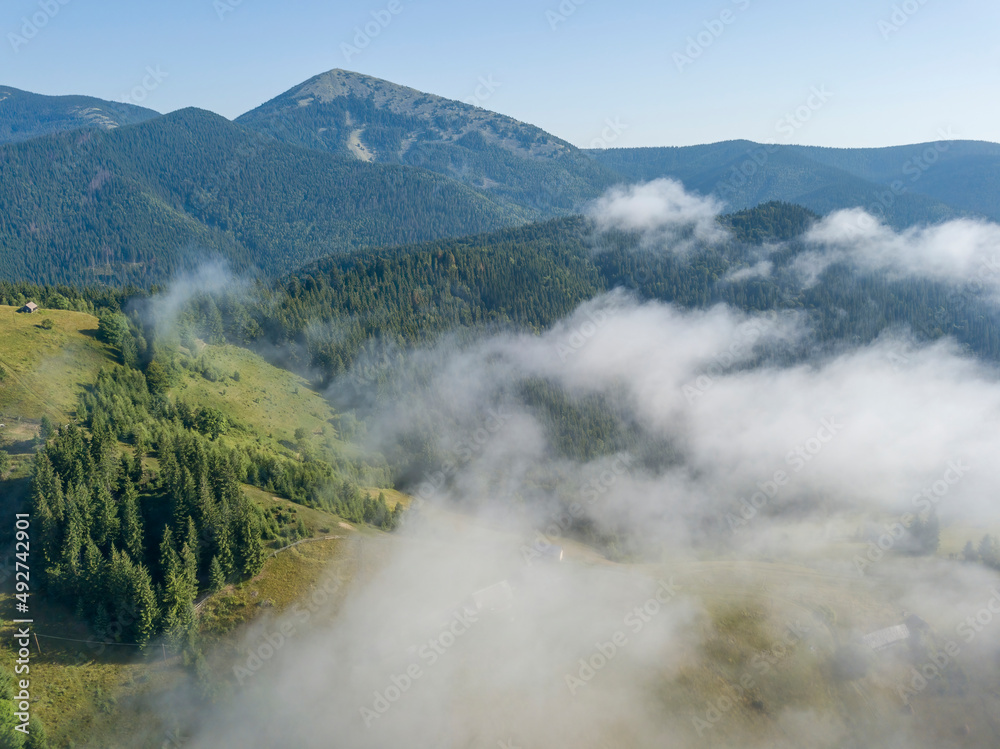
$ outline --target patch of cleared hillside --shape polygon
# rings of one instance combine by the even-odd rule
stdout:
[[[339,452],[346,448],[338,434],[336,414],[325,399],[313,390],[304,378],[270,364],[253,352],[233,345],[200,345],[197,354],[186,361],[189,366],[171,390],[172,395],[193,405],[215,408],[224,413],[231,425],[226,439],[262,444],[286,455],[300,457],[303,450]],[[298,429],[304,436],[302,441],[295,436]]]
[[[46,415],[57,421],[66,421],[76,407],[78,392],[95,379],[98,369],[114,361],[112,350],[96,338],[98,320],[89,314],[73,311],[43,309],[31,314],[18,313],[14,307],[0,305],[0,415],[5,419],[17,418],[36,420]],[[53,328],[48,330],[41,327],[42,320],[52,320]]]

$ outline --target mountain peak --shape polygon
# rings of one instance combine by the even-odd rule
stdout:
[[[431,94],[375,77],[341,69],[334,69],[313,77],[281,95],[280,99],[294,99],[296,106],[305,107],[318,103],[325,104],[341,99],[354,99],[368,101],[377,108],[400,114],[432,117],[443,108],[465,109],[466,116],[478,111],[477,107]],[[489,113],[493,117],[504,117],[497,114]]]
[[[404,164],[441,173],[499,197],[504,201],[513,198],[522,211],[525,189],[537,205],[538,216],[555,215],[576,209],[582,199],[593,198],[618,178],[567,142],[529,124],[469,103],[439,96],[352,71],[334,69],[311,78],[236,119],[239,124],[269,133],[277,139],[316,150],[323,150],[364,161]]]
[[[440,97],[424,94],[417,90],[375,77],[353,71],[336,68],[313,77],[288,92],[300,96],[311,96],[322,102],[327,102],[339,97],[356,96],[364,98],[382,96],[417,98],[423,96],[440,99]]]
[[[365,107],[423,120],[423,126],[430,126],[443,140],[456,139],[472,131],[477,131],[489,141],[496,141],[495,135],[520,131],[520,137],[513,138],[506,147],[522,151],[525,140],[535,142],[543,146],[534,148],[534,155],[550,155],[573,148],[570,144],[536,127],[469,103],[447,98],[353,71],[334,68],[307,80],[238,119],[250,119],[256,113],[282,107],[290,109],[324,105],[339,106],[346,103],[364,103]],[[358,113],[352,111],[352,119],[357,120]],[[448,123],[440,128],[441,121]]]

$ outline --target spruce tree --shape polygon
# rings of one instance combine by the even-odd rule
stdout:
[[[138,354],[134,339],[129,331],[122,338],[119,347],[122,364],[130,368],[135,368],[138,363]]]
[[[59,478],[55,474],[52,464],[46,450],[36,455],[34,476],[32,481],[31,506],[32,516],[40,531],[38,540],[43,557],[48,564],[55,564],[61,554],[61,534],[60,530],[61,511],[63,502]]]
[[[83,543],[83,563],[80,582],[76,587],[77,595],[83,599],[85,608],[93,607],[94,603],[106,600],[108,593],[108,565],[91,537],[87,536]]]
[[[120,525],[118,509],[110,492],[104,485],[99,485],[94,493],[94,521],[92,535],[97,545],[102,548],[113,542],[119,535]]]
[[[218,592],[225,586],[226,580],[226,576],[219,560],[218,556],[213,556],[211,562],[209,571],[210,581],[210,588],[212,592]]]
[[[233,536],[236,542],[235,546],[236,552],[238,571],[243,577],[250,578],[259,573],[263,566],[266,555],[264,550],[258,521],[249,502],[243,497],[234,519],[234,525]]]
[[[163,623],[168,641],[173,649],[178,650],[186,649],[193,641],[194,629],[196,624],[193,607],[194,593],[182,571],[177,570],[168,574],[165,582],[164,595]]]
[[[186,538],[181,550],[180,556],[181,560],[181,566],[188,584],[197,591],[198,559],[197,553],[198,543],[197,531],[194,522],[191,517],[188,517]]]
[[[138,494],[130,478],[126,476],[123,481],[123,492],[119,503],[120,523],[120,543],[134,561],[141,562],[144,558],[143,529],[138,504]]]
[[[133,634],[137,643],[141,646],[146,646],[155,632],[159,617],[159,611],[149,572],[142,563],[134,566],[132,577],[132,598],[135,611],[135,622],[133,628]]]
[[[39,439],[43,442],[47,441],[53,434],[54,430],[54,426],[51,418],[47,415],[43,415],[40,422]]]
[[[173,539],[173,533],[170,527],[166,526],[164,530],[159,549],[159,561],[161,573],[164,579],[179,572],[180,568],[180,561],[174,546]]]

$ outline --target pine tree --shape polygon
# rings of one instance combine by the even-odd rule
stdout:
[[[79,581],[81,561],[81,550],[84,544],[84,525],[74,504],[67,502],[66,520],[59,567],[62,575],[62,581],[67,593],[72,596],[77,593],[75,587]]]
[[[219,509],[206,476],[202,476],[199,482],[197,504],[195,509],[201,525],[207,536],[214,545],[219,519]]]
[[[126,485],[126,481],[136,484],[141,480],[142,472],[141,458],[134,457],[129,451],[122,451],[119,461],[117,483],[120,494],[124,493]]]
[[[182,571],[178,570],[168,574],[165,583],[164,593],[165,597],[163,623],[168,641],[173,649],[178,651],[188,648],[193,642],[194,632],[196,623],[194,614],[193,603],[195,594]]]
[[[94,617],[94,628],[97,635],[101,640],[105,640],[108,636],[111,626],[111,617],[103,601],[98,603]]]
[[[159,550],[159,560],[161,573],[164,579],[179,573],[180,567],[180,561],[174,546],[173,539],[173,534],[170,527],[166,526],[164,531]]]
[[[130,332],[127,332],[122,338],[119,347],[122,364],[130,368],[136,368],[138,361],[138,354],[135,341]]]
[[[222,343],[225,341],[224,332],[224,328],[221,314],[214,300],[211,296],[204,296],[202,304],[202,311],[201,320],[202,330],[207,341],[211,343]]]
[[[186,558],[182,558],[175,550],[172,530],[167,526],[164,531],[160,552],[164,580],[163,595],[163,625],[171,646],[178,650],[185,648],[189,643],[194,622],[193,601],[197,592],[195,585],[191,583],[190,567],[192,555],[186,541],[183,548],[186,553]]]
[[[219,592],[225,585],[226,581],[226,577],[220,562],[218,556],[213,556],[211,562],[209,571],[210,581],[210,590],[213,592]]]
[[[233,536],[236,542],[235,546],[237,559],[238,573],[249,579],[259,573],[263,566],[266,556],[261,539],[259,524],[257,519],[249,502],[243,497],[234,518],[234,525]]]
[[[144,558],[143,528],[139,512],[137,491],[130,478],[126,476],[123,480],[123,490],[119,506],[120,528],[120,543],[134,561],[141,562]]]
[[[39,543],[43,557],[49,565],[56,564],[61,554],[61,524],[64,502],[61,489],[61,483],[55,472],[46,450],[36,455],[34,475],[32,482],[31,505],[32,516],[40,529]]]
[[[390,530],[397,528],[402,520],[403,508],[402,502],[397,502],[392,511],[390,523]]]
[[[141,458],[149,452],[149,435],[146,429],[141,424],[137,424],[133,429],[132,434],[134,447],[137,459],[138,472],[141,477],[142,467]],[[134,478],[134,481],[138,481],[138,478]]]
[[[198,537],[196,528],[193,519],[189,516],[187,519],[187,529],[186,538],[180,554],[182,570],[188,583],[193,589],[197,590],[198,561],[197,551],[198,547]]]
[[[175,527],[180,534],[187,531],[187,520],[197,512],[198,494],[194,477],[185,464],[180,470],[181,479],[179,488],[175,490],[174,499],[174,517]]]
[[[141,563],[134,566],[131,584],[132,598],[135,614],[135,622],[133,628],[133,634],[137,643],[142,646],[148,644],[155,631],[159,616],[157,601],[148,570]]]
[[[216,529],[215,540],[216,553],[215,555],[219,560],[224,573],[227,578],[236,573],[236,563],[232,543],[233,542],[231,525],[228,516],[220,516]]]
[[[70,485],[67,491],[66,503],[73,506],[75,514],[88,533],[93,524],[93,513],[92,498],[90,490],[83,483],[75,483]]]
[[[170,387],[170,376],[169,371],[160,361],[153,359],[146,368],[145,376],[149,392],[155,394],[164,392]]]
[[[122,629],[119,634],[130,630],[135,618],[132,584],[132,579],[135,572],[135,566],[127,554],[120,552],[112,545],[110,558],[107,564],[106,580],[105,587],[109,610],[114,620],[122,625]],[[129,630],[124,629],[129,625]]]
[[[99,485],[94,494],[94,521],[92,535],[96,544],[100,547],[105,547],[118,537],[120,528],[118,509],[110,492],[104,485]]]
[[[116,445],[117,440],[106,420],[102,420],[94,422],[89,449],[92,469],[89,484],[93,486],[98,484],[109,486],[117,484],[119,468],[119,464]]]
[[[39,437],[42,442],[47,441],[53,434],[54,430],[54,426],[52,421],[48,415],[42,415],[40,423]]]
[[[93,606],[95,602],[103,602],[107,597],[108,569],[109,565],[105,561],[100,551],[92,539],[88,535],[83,542],[83,567],[81,571],[83,584],[77,587],[77,593],[84,601],[85,609]]]

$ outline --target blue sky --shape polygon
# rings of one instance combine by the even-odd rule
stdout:
[[[580,146],[687,145],[735,138],[832,146],[881,146],[951,137],[1000,141],[1000,4],[992,0],[843,0],[820,3],[785,0],[646,1],[561,0],[375,0],[303,1],[292,4],[261,0],[5,0],[0,11],[0,83],[44,94],[80,93],[116,100],[131,98],[162,112],[195,105],[232,118],[320,72],[339,66],[460,100],[478,96],[481,106],[533,123]],[[146,69],[159,71],[156,83]]]

